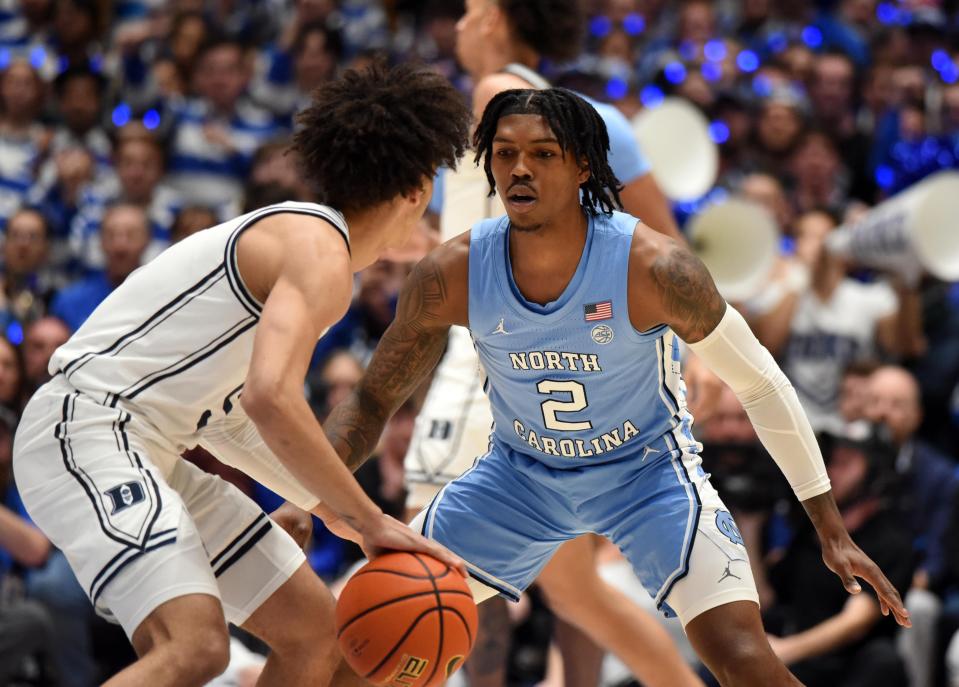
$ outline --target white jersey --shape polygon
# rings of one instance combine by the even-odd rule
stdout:
[[[287,202],[260,209],[198,233],[173,246],[129,276],[50,359],[50,374],[61,373],[69,384],[105,406],[121,406],[154,426],[162,438],[181,449],[199,444],[205,427],[224,424],[229,414],[240,415],[237,400],[247,377],[261,306],[244,285],[237,266],[237,244],[242,232],[267,215],[282,213],[308,214],[327,220],[349,243],[348,228],[342,215],[330,207],[309,203]]]
[[[882,319],[895,313],[898,308],[898,300],[894,291],[885,283],[864,284],[847,278],[840,283],[828,301],[822,302],[811,290],[802,295],[791,323],[790,337],[783,359],[783,370],[795,388],[811,424],[816,431],[842,431],[842,422],[838,412],[838,398],[843,372],[850,363],[875,357],[875,340],[877,323]]]

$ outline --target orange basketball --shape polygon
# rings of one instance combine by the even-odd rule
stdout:
[[[380,556],[361,568],[348,582],[338,599],[335,616],[338,641],[346,660],[356,673],[375,685],[390,685],[394,687],[431,687],[439,685],[461,666],[472,649],[477,627],[477,609],[465,579],[433,557],[422,553],[395,552]]]

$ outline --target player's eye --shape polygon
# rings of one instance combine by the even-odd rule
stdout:
[[[502,148],[497,150],[493,153],[498,157],[503,158],[510,157],[513,153],[512,149]]]

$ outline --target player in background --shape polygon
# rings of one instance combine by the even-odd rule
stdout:
[[[586,21],[579,0],[467,0],[466,12],[457,25],[457,56],[475,82],[473,97],[474,121],[478,122],[490,97],[509,88],[544,88],[550,85],[536,70],[544,58],[556,61],[575,59],[581,49]],[[558,618],[581,630],[598,645],[620,656],[638,678],[651,687],[672,687],[701,684],[658,623],[598,575],[594,541],[587,536],[567,543],[553,558],[538,582]],[[464,329],[453,326],[447,351],[437,371],[417,423],[405,466],[409,491],[408,505],[413,513],[423,509],[445,484],[468,469],[476,456],[486,451],[492,421],[472,340]],[[604,120],[610,135],[610,165],[624,184],[621,195],[626,211],[672,238],[682,241],[668,202],[657,185],[626,118],[612,105],[589,100]],[[442,239],[448,240],[479,220],[501,214],[504,210],[496,197],[489,197],[489,186],[484,171],[467,160],[454,172],[443,172],[432,207],[440,212]],[[503,686],[509,649],[508,617],[505,602],[498,600],[482,606],[480,642],[467,667],[475,687]],[[567,680],[581,682],[574,675],[598,674],[603,652],[561,623],[557,633]],[[706,404],[719,388],[718,381],[690,355],[691,398]],[[697,414],[705,409],[692,403]]]
[[[350,468],[355,469],[371,454],[386,420],[432,370],[442,354],[451,324],[469,327],[485,370],[495,425],[490,448],[469,471],[446,486],[412,525],[466,559],[477,601],[499,594],[514,599],[535,579],[562,542],[586,532],[601,532],[622,550],[663,612],[677,615],[700,658],[725,687],[799,685],[769,646],[759,614],[758,599],[741,535],[701,466],[678,363],[680,337],[737,394],[767,450],[785,475],[817,531],[826,564],[851,594],[861,593],[858,576],[872,585],[880,610],[908,627],[909,619],[898,592],[848,536],[831,494],[821,454],[792,386],[738,313],[720,297],[706,268],[687,249],[626,214],[613,212],[619,184],[605,157],[610,143],[602,120],[586,102],[564,89],[505,91],[492,98],[473,137],[478,156],[508,215],[477,223],[471,231],[439,247],[416,266],[401,294],[396,318],[381,340],[360,385],[330,416],[324,428]]]
[[[333,597],[307,565],[299,546],[238,489],[179,458],[184,449],[198,444],[299,506],[324,518],[349,523],[369,556],[385,549],[426,551],[465,573],[461,560],[383,514],[365,494],[333,450],[303,396],[304,380],[317,339],[344,314],[351,300],[353,273],[371,264],[386,249],[403,245],[425,211],[437,167],[455,164],[468,142],[469,112],[460,95],[440,76],[425,69],[376,65],[364,72],[350,71],[318,91],[300,119],[293,146],[327,205],[288,202],[263,208],[182,240],[133,274],[104,301],[50,361],[51,380],[35,394],[25,410],[16,438],[13,465],[22,499],[34,521],[64,554],[98,611],[120,622],[140,659],[105,683],[111,687],[203,685],[225,669],[228,658],[227,621],[243,626],[272,648],[258,685],[326,685],[339,659],[333,628]]]

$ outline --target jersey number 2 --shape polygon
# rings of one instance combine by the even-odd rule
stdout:
[[[563,401],[552,399],[541,402],[541,406],[545,428],[561,431],[576,431],[592,429],[592,423],[588,421],[569,422],[557,419],[557,413],[561,412],[566,413],[584,410],[588,405],[585,388],[581,383],[575,381],[543,380],[537,384],[537,391],[542,394],[549,395],[556,393],[565,393],[570,395],[569,400]]]

